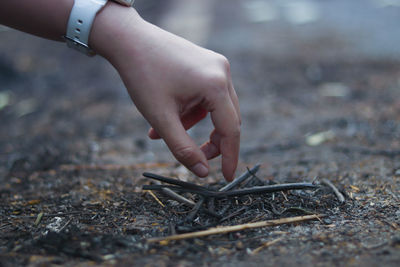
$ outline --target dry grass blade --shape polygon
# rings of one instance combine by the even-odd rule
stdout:
[[[282,240],[283,239],[281,236],[280,238],[274,239],[274,240],[263,243],[262,245],[255,249],[251,252],[251,255],[255,255],[263,249],[272,245]]]
[[[159,242],[163,241],[164,242],[176,240],[180,240],[192,238],[201,237],[218,234],[221,234],[257,228],[293,223],[305,221],[318,219],[324,215],[307,215],[303,216],[291,217],[273,220],[263,221],[252,223],[242,224],[238,225],[221,227],[211,228],[207,230],[189,233],[167,236],[168,237],[154,238],[148,239],[147,242],[152,243]]]
[[[150,194],[156,201],[157,203],[163,207],[165,207],[165,206],[158,198],[152,191],[148,190],[146,192]]]
[[[37,217],[34,223],[35,226],[38,226],[40,223],[44,214],[43,212],[40,212]]]

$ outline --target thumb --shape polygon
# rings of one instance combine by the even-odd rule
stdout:
[[[204,154],[201,150],[187,133],[183,126],[181,121],[178,116],[166,116],[160,125],[152,125],[156,131],[161,137],[165,142],[170,150],[173,154],[176,159],[195,174],[200,177],[204,177],[208,175],[208,165],[207,160]]]

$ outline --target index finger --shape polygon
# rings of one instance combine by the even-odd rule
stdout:
[[[224,176],[227,181],[233,180],[234,174],[237,166],[239,153],[240,139],[240,119],[236,111],[235,106],[232,101],[228,93],[228,97],[221,97],[218,99],[214,99],[216,100],[214,108],[211,112],[211,118],[214,125],[216,132],[221,136],[219,147],[220,152],[222,156],[222,171]]]

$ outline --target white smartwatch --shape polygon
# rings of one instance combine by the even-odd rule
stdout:
[[[67,29],[66,34],[64,37],[68,46],[77,50],[89,56],[94,56],[95,52],[90,48],[89,43],[89,38],[93,22],[95,18],[97,13],[105,6],[108,0],[74,0],[74,4],[69,17]],[[134,0],[113,0],[116,2],[125,6],[132,6]]]

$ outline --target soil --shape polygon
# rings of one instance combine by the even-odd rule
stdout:
[[[312,49],[286,57],[279,57],[266,52],[242,49],[226,49],[231,63],[235,87],[240,98],[243,123],[243,133],[238,175],[256,164],[262,163],[253,185],[295,182],[313,182],[321,187],[316,190],[296,190],[218,200],[215,204],[216,211],[225,210],[225,216],[234,214],[222,222],[202,211],[191,221],[185,221],[191,209],[157,192],[153,191],[163,206],[148,192],[142,191],[142,185],[152,182],[142,176],[143,171],[152,172],[215,188],[224,185],[218,159],[211,163],[212,171],[207,179],[198,179],[174,161],[163,143],[146,140],[148,126],[131,102],[115,70],[99,57],[90,59],[66,49],[63,44],[51,42],[13,31],[1,32],[0,75],[0,94],[7,102],[0,111],[0,265],[61,266],[286,266],[343,266],[398,266],[400,259],[400,141],[400,62],[394,59],[340,56],[323,56],[319,47],[331,42],[315,43]],[[147,243],[148,238],[166,236],[177,232],[195,231],[214,226],[224,226],[303,215],[310,213],[327,215],[316,220],[164,243]],[[197,142],[203,142],[212,128],[207,120],[190,132]],[[148,1],[142,12],[145,17],[157,22],[160,12],[150,7],[154,1]],[[341,204],[330,188],[320,183],[324,178],[332,182],[346,198]],[[218,50],[224,49],[211,41],[209,47]],[[188,198],[198,202],[198,195],[186,194]],[[216,13],[230,12],[217,5]],[[222,31],[216,26],[214,35]]]

